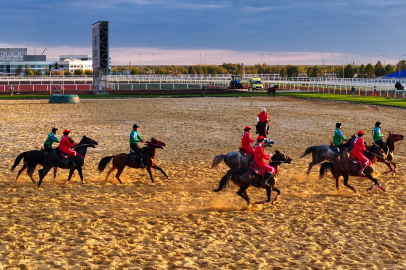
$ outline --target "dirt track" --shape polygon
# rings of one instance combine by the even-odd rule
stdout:
[[[356,195],[343,186],[336,193],[333,178],[318,179],[318,165],[307,179],[305,173],[310,157],[297,159],[308,146],[330,143],[335,124],[341,121],[346,137],[362,129],[366,132],[366,141],[371,142],[371,131],[376,121],[381,121],[385,132],[406,133],[406,110],[321,101],[311,101],[282,98],[246,98],[129,99],[125,100],[83,100],[79,105],[49,104],[44,101],[1,101],[1,128],[0,137],[2,144],[0,168],[0,265],[5,269],[173,269],[384,269],[406,269],[406,235],[405,142],[398,142],[395,158],[399,168],[397,176],[379,175],[387,168],[379,163],[376,167],[380,181],[387,190],[387,194],[377,189],[367,194],[366,189],[373,183],[368,180],[352,177],[349,182],[360,192]],[[278,186],[282,193],[279,203],[247,208],[244,200],[235,194],[238,189],[232,184],[225,192],[216,193],[212,192],[227,169],[224,164],[211,171],[210,166],[214,156],[238,149],[244,125],[254,126],[257,115],[264,106],[272,117],[270,137],[276,141],[275,148],[295,159],[292,164],[282,166]],[[79,141],[84,134],[98,141],[99,147],[89,150],[84,171],[86,185],[81,185],[78,177],[66,186],[62,185],[68,175],[68,171],[59,171],[56,183],[48,174],[41,189],[37,189],[25,174],[14,184],[16,173],[9,170],[17,155],[26,150],[39,149],[52,126],[71,129],[73,138]],[[141,121],[140,133],[146,139],[154,137],[165,142],[168,148],[157,152],[158,165],[171,177],[168,181],[157,171],[153,172],[156,182],[152,184],[145,170],[126,169],[121,178],[125,182],[122,186],[111,176],[107,182],[95,169],[102,157],[128,151],[128,137],[134,121]],[[265,198],[265,190],[251,188],[247,191],[253,201]]]

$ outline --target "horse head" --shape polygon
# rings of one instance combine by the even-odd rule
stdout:
[[[90,138],[85,135],[84,135],[78,145],[84,145],[89,146],[95,148],[95,145],[98,145],[98,142]]]
[[[367,152],[368,150],[366,157],[369,153],[370,154],[374,155],[374,158],[370,160],[374,160],[375,158],[385,160],[387,157],[384,151],[377,145],[375,144],[370,145],[372,146],[367,147]]]
[[[275,150],[275,154],[273,155],[271,159],[273,162],[277,162],[286,163],[290,164],[292,160],[289,156],[285,155],[278,150]]]
[[[404,135],[400,134],[395,134],[391,132],[389,132],[388,137],[388,139],[393,141],[396,142],[404,139]]]
[[[147,146],[152,148],[156,148],[165,149],[166,145],[164,142],[157,140],[153,137],[152,136],[151,140],[146,142]]]

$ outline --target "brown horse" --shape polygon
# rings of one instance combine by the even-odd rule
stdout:
[[[340,177],[343,176],[344,180],[344,185],[346,186],[355,192],[357,192],[354,187],[353,187],[348,184],[349,176],[359,176],[358,173],[360,166],[359,164],[350,159],[341,159],[334,162],[325,162],[321,164],[320,173],[320,179],[323,178],[326,171],[330,170],[333,176],[336,180],[336,189],[339,190],[340,181]],[[381,159],[385,159],[384,152],[377,146],[373,145],[367,148],[370,149],[362,152],[372,163],[366,167],[364,171],[364,175],[369,179],[375,184],[366,190],[372,190],[376,185],[385,191],[385,188],[379,184],[377,179],[375,179],[372,175],[374,171],[373,167],[379,158]]]
[[[102,158],[98,166],[99,172],[103,172],[110,160],[113,160],[113,166],[108,172],[106,177],[106,181],[112,172],[117,169],[116,179],[121,183],[122,183],[119,177],[123,171],[126,166],[133,168],[141,168],[139,160],[133,161],[130,158],[130,154],[126,153],[122,153],[115,156],[109,156]],[[168,175],[159,167],[155,163],[156,149],[164,149],[167,145],[163,142],[159,141],[152,137],[150,141],[146,142],[147,146],[143,147],[142,151],[144,155],[144,165],[148,167],[146,168],[148,172],[152,182],[155,182],[152,175],[151,168],[157,169],[162,172],[168,180]]]
[[[395,148],[395,144],[396,142],[404,139],[404,135],[399,134],[395,134],[391,132],[388,135],[386,142],[386,144],[389,150],[389,155],[388,153],[387,160],[389,162],[385,162],[389,168],[391,170],[384,172],[386,174],[392,172],[393,176],[396,172],[396,165],[393,161],[394,154]],[[382,162],[382,160],[378,159],[378,162]],[[393,164],[393,168],[392,166]]]
[[[278,85],[274,85],[274,87],[269,87],[267,91],[268,95],[269,96],[273,95],[274,98],[276,94],[276,90],[280,90],[279,89]]]

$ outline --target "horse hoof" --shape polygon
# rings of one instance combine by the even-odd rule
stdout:
[[[68,181],[67,181],[63,184],[66,185],[68,184]]]
[[[84,180],[83,182],[82,180],[82,184],[85,184]]]

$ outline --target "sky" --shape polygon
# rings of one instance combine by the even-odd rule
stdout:
[[[325,65],[340,65],[354,62],[355,65],[375,63],[379,60],[384,64],[395,64],[396,59],[406,59],[405,43],[406,39],[405,32],[402,28],[406,4],[404,0],[251,0],[218,1],[204,0],[195,1],[189,0],[69,0],[65,1],[53,0],[0,0],[0,48],[17,47],[28,48],[28,54],[42,54],[44,50],[48,60],[59,60],[59,55],[74,54],[91,54],[91,25],[99,21],[109,21],[109,42],[112,65],[179,65],[241,63],[251,65],[264,63],[268,65]]]

